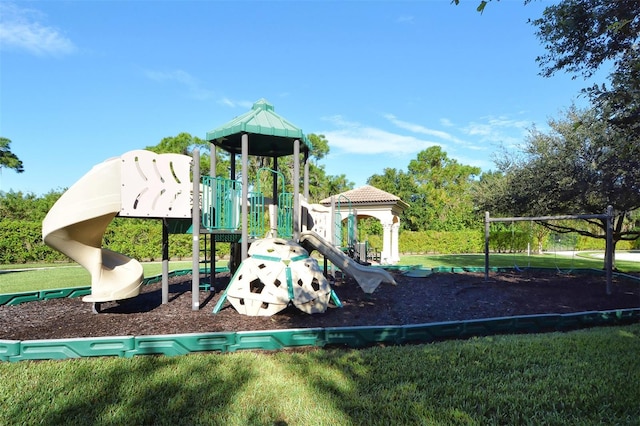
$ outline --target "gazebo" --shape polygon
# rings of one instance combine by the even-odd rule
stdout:
[[[398,197],[392,194],[369,185],[367,185],[338,194],[320,201],[320,204],[327,206],[332,205],[331,197],[335,200],[347,200],[351,207],[356,211],[356,215],[358,219],[366,217],[373,217],[379,220],[383,229],[383,245],[380,259],[382,264],[396,264],[399,260],[399,253],[398,242],[400,222],[400,215],[409,205]],[[347,209],[342,208],[339,210],[342,220],[346,219],[351,212]]]

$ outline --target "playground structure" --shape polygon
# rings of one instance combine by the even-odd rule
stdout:
[[[157,154],[147,151],[135,150],[97,165],[65,192],[44,219],[42,229],[44,242],[76,261],[91,273],[91,293],[82,300],[98,305],[103,302],[120,300],[138,296],[143,277],[142,267],[138,261],[102,247],[102,238],[109,223],[115,216],[161,219],[163,224],[163,260],[162,303],[168,303],[168,233],[188,232],[193,236],[192,310],[200,309],[200,238],[210,241],[210,275],[214,276],[215,242],[228,242],[237,246],[238,262],[232,257],[233,276],[223,296],[240,312],[247,315],[271,315],[291,303],[307,313],[323,312],[330,300],[340,303],[316,261],[308,254],[316,249],[327,259],[357,282],[369,294],[382,282],[395,284],[393,277],[384,269],[363,265],[325,239],[336,227],[333,221],[341,215],[332,208],[308,203],[308,149],[303,132],[275,113],[268,102],[260,100],[246,113],[207,134],[207,140],[211,142],[212,160],[210,176],[200,176],[198,148],[193,151],[193,158],[178,154]],[[272,198],[268,199],[269,229],[264,235],[265,198],[258,183],[249,192],[248,155],[272,158],[272,169],[264,168],[259,171],[273,174]],[[284,192],[284,179],[277,166],[278,156],[293,155],[293,193]],[[217,146],[230,153],[230,178],[216,176],[215,151]],[[304,157],[304,195],[299,192],[301,153]],[[241,154],[241,180],[236,180],[236,155]]]

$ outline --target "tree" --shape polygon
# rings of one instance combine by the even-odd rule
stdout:
[[[612,61],[617,69],[628,52],[637,48],[637,42],[640,37],[640,3],[636,0],[564,0],[555,5],[546,7],[541,18],[531,21],[538,29],[536,34],[543,43],[547,53],[537,58],[542,68],[542,74],[548,77],[561,70],[589,77],[606,62]]]
[[[320,160],[324,158],[330,151],[329,143],[325,135],[321,134],[312,134],[306,135],[310,145],[309,157],[312,162],[316,163]]]
[[[407,172],[393,168],[385,168],[382,174],[375,174],[368,178],[367,183],[372,186],[395,195],[409,204],[408,208],[403,211],[401,225],[402,229],[413,230],[415,231],[420,230],[422,212],[421,208],[422,204],[422,199],[415,181]]]
[[[354,188],[354,183],[348,180],[346,174],[334,175],[326,175],[325,166],[319,164],[319,161],[326,157],[330,151],[329,142],[323,134],[308,134],[308,140],[310,144],[309,161],[309,196],[310,200],[317,201],[325,198]]]
[[[546,7],[542,17],[531,22],[538,27],[537,35],[545,45],[547,53],[537,58],[544,76],[550,76],[560,70],[590,78],[601,66],[612,64],[613,71],[609,74],[610,86],[595,85],[583,91],[589,95],[594,107],[590,117],[570,118],[575,135],[582,143],[583,166],[579,178],[588,178],[581,184],[567,175],[564,180],[574,187],[583,186],[586,195],[579,198],[590,201],[577,204],[586,207],[598,205],[601,213],[605,202],[612,204],[618,213],[614,230],[614,244],[621,239],[637,239],[639,234],[624,223],[634,209],[640,208],[638,181],[638,143],[640,135],[640,55],[638,51],[640,38],[640,2],[633,0],[563,0],[557,5]],[[569,158],[576,158],[575,153],[565,150]],[[570,141],[566,132],[559,136]],[[594,134],[586,134],[584,130],[592,130]],[[591,155],[591,163],[586,162]]]
[[[438,146],[434,146],[418,153],[416,159],[410,160],[407,173],[393,169],[385,169],[383,175],[374,175],[368,179],[368,183],[374,186],[398,196],[410,205],[403,214],[403,226],[407,229],[418,231],[423,230],[445,230],[449,231],[464,229],[470,226],[474,220],[473,213],[473,206],[470,192],[474,178],[481,173],[479,168],[460,164],[454,159],[449,158],[446,153]]]
[[[174,153],[192,156],[193,151],[196,147],[201,149],[200,161],[201,175],[209,175],[210,171],[210,143],[200,138],[193,136],[185,131],[176,136],[163,138],[157,145],[144,147],[144,149],[160,154],[165,153]],[[227,177],[229,164],[223,153],[216,152],[217,157],[216,168],[216,173]]]
[[[323,134],[307,134],[307,138],[309,145],[309,199],[316,202],[333,194],[336,194],[353,188],[354,184],[343,174],[334,176],[326,174],[324,165],[320,165],[319,161],[326,157],[330,151],[329,142]],[[284,175],[288,191],[292,191],[293,173],[293,156],[278,157],[278,169]],[[269,187],[272,177],[265,174],[261,178],[261,187],[265,188]],[[266,161],[260,161],[254,168],[260,167],[269,165]],[[250,171],[250,177],[255,176],[255,172]],[[250,160],[250,169],[252,168]]]
[[[587,90],[596,105],[602,112],[602,116],[621,133],[626,133],[628,140],[640,141],[640,50],[632,49],[620,60],[618,68],[610,75],[611,87],[595,85]]]
[[[478,194],[484,194],[476,199],[479,206],[487,211],[491,209],[517,216],[530,216],[576,214],[603,214],[608,205],[612,205],[616,213],[613,237],[614,245],[621,240],[634,240],[640,237],[640,232],[624,222],[640,205],[640,147],[630,142],[593,109],[580,110],[572,106],[560,120],[549,120],[550,132],[544,133],[534,128],[530,130],[521,153],[506,153],[496,162],[503,178],[494,176],[480,181]],[[605,238],[606,220],[587,220],[591,227],[581,228],[569,223],[556,224],[550,223],[543,224],[556,232],[574,232],[594,238]]]
[[[542,18],[532,21],[538,29],[536,34],[545,46],[547,53],[536,59],[542,68],[542,75],[548,77],[561,70],[586,77],[591,77],[601,66],[612,64],[612,71],[609,76],[610,86],[596,84],[584,90],[603,117],[620,132],[626,133],[628,138],[640,140],[640,2],[636,0],[563,0],[559,4],[545,8]]]
[[[475,177],[480,175],[480,168],[461,164],[454,159],[449,158],[446,153],[438,146],[434,146],[418,153],[417,158],[409,163],[408,171],[415,181],[422,196],[421,200],[425,214],[423,218],[423,229],[445,230],[449,231],[469,228],[474,220],[472,215],[473,207],[470,190]]]
[[[478,12],[483,13],[484,10],[489,0],[480,0],[476,9]],[[452,0],[451,3],[458,5],[460,4],[460,0]]]
[[[0,137],[0,169],[5,168],[12,169],[18,173],[24,172],[23,163],[10,149],[11,140],[7,138]]]

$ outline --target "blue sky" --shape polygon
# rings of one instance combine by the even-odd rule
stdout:
[[[308,133],[324,133],[330,144],[331,154],[322,161],[329,175],[344,174],[358,186],[387,167],[404,170],[418,152],[436,144],[458,162],[494,170],[493,156],[502,146],[517,147],[533,124],[544,130],[547,120],[574,103],[585,104],[578,91],[588,83],[561,73],[551,78],[541,78],[535,58],[544,52],[527,19],[539,17],[549,2],[540,1],[524,6],[521,0],[490,2],[482,15],[475,11],[478,0],[464,0],[456,7],[449,0],[399,1],[262,1],[28,1],[12,2],[1,0],[0,5],[0,135],[12,140],[11,150],[24,162],[25,173],[2,170],[0,190],[44,193],[69,187],[94,165],[134,149],[157,144],[162,138],[186,132],[204,139],[207,132],[246,112],[257,99],[265,98],[275,106],[275,111]]]

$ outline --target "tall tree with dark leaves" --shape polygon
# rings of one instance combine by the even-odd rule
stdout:
[[[516,216],[536,216],[578,214],[603,214],[609,204],[616,212],[613,237],[614,245],[621,240],[634,240],[640,238],[640,232],[630,220],[640,207],[640,146],[629,144],[624,133],[619,133],[593,109],[581,110],[571,107],[562,118],[549,120],[548,124],[551,130],[546,133],[533,128],[524,143],[523,152],[506,153],[496,162],[503,177],[480,180],[478,193],[483,195],[475,199],[482,210],[492,210]],[[605,238],[606,220],[586,220],[592,226],[584,228],[574,224],[542,224],[557,232],[574,232],[594,238]]]
[[[11,169],[18,173],[24,172],[23,164],[16,154],[13,153],[10,148],[11,142],[9,138],[0,137],[0,172],[2,168]]]

